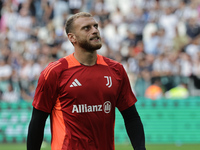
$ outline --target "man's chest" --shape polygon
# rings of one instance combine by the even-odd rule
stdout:
[[[63,73],[62,76],[60,83],[60,92],[59,94],[63,99],[74,100],[76,99],[76,103],[83,103],[92,104],[100,102],[102,103],[102,102],[110,100],[117,99],[118,94],[118,90],[120,87],[121,80],[120,77],[107,67],[81,67],[83,68],[72,69]]]

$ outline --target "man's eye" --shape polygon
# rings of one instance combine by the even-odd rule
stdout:
[[[90,28],[88,27],[84,27],[84,30],[88,30]]]
[[[94,25],[95,28],[98,29],[98,25]]]

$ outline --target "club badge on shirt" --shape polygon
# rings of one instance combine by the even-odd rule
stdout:
[[[106,85],[109,89],[112,85],[112,80],[111,76],[105,76],[103,77],[107,79],[107,81]]]

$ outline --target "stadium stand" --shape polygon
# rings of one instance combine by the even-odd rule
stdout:
[[[187,143],[199,143],[200,139],[199,128],[200,130],[200,116],[198,115],[200,112],[200,102],[198,97],[191,97],[185,100],[169,100],[165,99],[153,101],[143,97],[138,99],[138,103],[137,101],[136,106],[143,122],[146,138],[146,142],[149,144],[161,144],[171,143],[175,144],[180,143],[184,144]],[[0,112],[0,143],[9,143],[14,142],[20,143],[25,142],[27,134],[27,130],[32,111],[30,102],[12,103],[8,103],[0,102]],[[129,139],[126,132],[123,120],[123,118],[118,110],[116,108],[115,136],[116,144],[121,144],[128,143]],[[44,141],[50,142],[51,138],[50,129],[50,121],[48,117],[45,129]]]

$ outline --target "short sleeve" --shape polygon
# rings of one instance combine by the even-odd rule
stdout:
[[[56,72],[53,70],[49,71],[48,73],[48,75],[46,70],[44,70],[41,74],[39,78],[38,83],[35,94],[34,99],[32,104],[34,108],[35,108],[42,111],[49,113],[51,113],[51,111],[57,99],[58,95],[58,81]]]
[[[121,80],[122,78],[121,82],[119,94],[117,102],[117,105],[116,105],[120,112],[121,111],[122,111],[130,107],[135,104],[137,100],[131,88],[129,79],[125,70],[123,66],[121,65],[120,73],[121,75]]]

